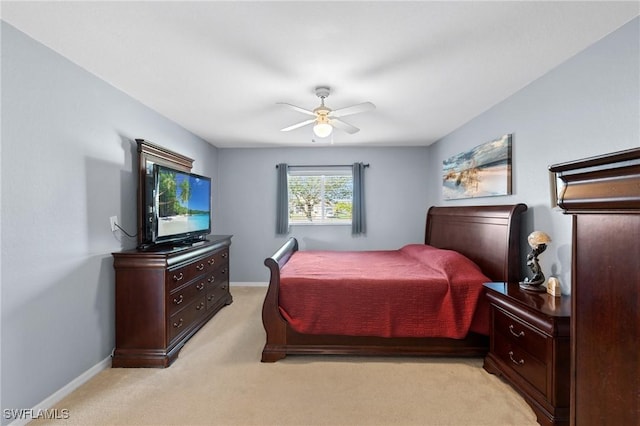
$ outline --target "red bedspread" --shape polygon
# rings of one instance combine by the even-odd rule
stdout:
[[[323,334],[357,336],[404,337],[435,337],[464,338],[470,330],[488,335],[489,325],[488,307],[481,296],[483,283],[490,281],[473,262],[456,252],[438,249],[427,245],[411,244],[398,250],[348,252],[334,251],[296,251],[281,269],[279,298],[280,312],[295,331],[306,334]]]

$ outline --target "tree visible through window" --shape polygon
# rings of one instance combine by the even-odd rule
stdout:
[[[289,200],[289,224],[351,224],[352,214],[353,179],[351,167],[334,167],[323,169],[315,169],[290,167],[288,176]]]

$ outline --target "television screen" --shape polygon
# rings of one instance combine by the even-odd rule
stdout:
[[[196,239],[211,232],[211,178],[180,171],[156,164],[154,168],[155,187],[154,206],[155,218],[153,242],[172,241],[183,239]]]

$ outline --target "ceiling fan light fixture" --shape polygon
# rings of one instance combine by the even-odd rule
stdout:
[[[316,87],[316,94],[320,99],[320,106],[312,110],[298,107],[294,105],[282,102],[277,102],[304,114],[313,116],[316,119],[309,119],[281,129],[281,131],[289,131],[312,124],[314,134],[319,138],[325,138],[331,135],[334,127],[349,134],[353,134],[359,131],[359,129],[343,121],[342,117],[368,111],[375,109],[375,105],[370,102],[365,102],[336,110],[332,110],[324,104],[325,98],[329,96],[330,90],[328,87]]]
[[[322,138],[328,137],[332,132],[333,128],[330,124],[321,122],[320,122],[313,126],[313,128],[314,134],[319,137]]]

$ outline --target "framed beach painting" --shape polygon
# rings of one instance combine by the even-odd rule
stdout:
[[[443,173],[442,177],[443,185],[443,199],[448,200],[508,195],[512,193],[511,171],[512,167],[512,134],[507,134],[499,138],[475,147],[470,150],[451,157],[443,161]]]

